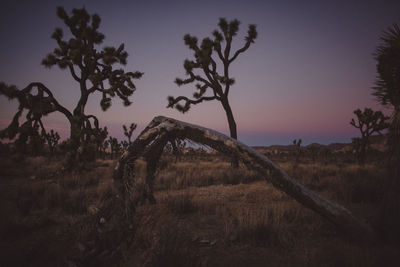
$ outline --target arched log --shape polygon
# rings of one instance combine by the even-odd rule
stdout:
[[[130,214],[138,202],[144,200],[140,197],[146,197],[151,201],[155,201],[152,192],[152,184],[154,177],[155,168],[164,147],[168,140],[181,139],[188,139],[200,144],[208,146],[222,153],[237,157],[241,161],[249,167],[261,173],[273,186],[289,195],[297,201],[307,207],[324,217],[336,225],[342,230],[349,234],[365,239],[374,239],[374,232],[370,226],[354,216],[349,210],[340,205],[328,200],[301,184],[295,179],[291,177],[282,169],[265,156],[242,143],[225,135],[213,130],[162,116],[158,116],[153,119],[150,124],[146,127],[120,159],[115,169],[114,176],[115,181],[120,185],[118,187],[125,200],[127,214]],[[134,163],[139,157],[144,157],[147,162],[147,189],[144,195],[135,197],[133,187],[133,179],[135,179],[134,167]]]

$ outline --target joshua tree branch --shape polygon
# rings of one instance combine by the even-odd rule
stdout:
[[[77,76],[72,63],[69,63],[68,65],[72,76],[74,79],[75,80],[80,83],[81,81],[81,79]]]
[[[174,98],[174,100],[167,106],[169,107],[174,105],[181,101],[184,101],[192,105],[192,104],[196,104],[200,103],[204,101],[208,101],[215,100],[216,98],[215,96],[203,97],[200,98],[195,100],[193,99],[189,99],[188,97],[182,96],[178,96],[180,97]]]
[[[243,45],[245,46],[237,50],[232,58],[228,61],[229,63],[229,64],[233,62],[238,56],[240,54],[246,51],[250,46],[250,42],[248,40],[245,45]]]

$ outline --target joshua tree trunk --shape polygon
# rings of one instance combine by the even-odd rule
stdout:
[[[77,162],[77,155],[80,144],[81,135],[82,131],[81,127],[82,127],[81,119],[77,116],[72,115],[70,119],[69,118],[70,126],[70,136],[68,152],[67,157],[67,166],[70,167],[74,167],[74,166]]]
[[[237,128],[236,123],[234,118],[233,113],[229,104],[230,103],[227,103],[223,105],[224,108],[227,116],[230,132],[230,137],[236,140],[237,140]]]
[[[225,110],[229,126],[230,133],[230,137],[236,140],[237,140],[237,128],[235,120],[233,114],[232,110],[228,101],[228,99],[226,99],[221,101],[224,109]],[[239,162],[237,158],[233,157],[231,163],[233,168],[238,168],[239,164]]]
[[[249,167],[265,175],[266,180],[278,189],[286,193],[302,204],[324,217],[336,225],[345,232],[356,237],[370,240],[374,239],[374,232],[369,226],[362,221],[358,219],[348,210],[342,206],[332,202],[305,187],[289,175],[265,156],[249,147],[234,139],[212,130],[199,126],[160,116],[155,118],[137,138],[122,156],[119,161],[115,169],[114,178],[121,195],[124,198],[127,215],[129,218],[136,204],[143,201],[143,196],[152,202],[154,198],[151,191],[154,178],[155,167],[163,148],[168,140],[181,139],[189,139],[197,143],[204,144],[221,152],[226,154],[233,155]],[[135,161],[143,156],[147,162],[146,192],[140,193],[134,185],[135,174]]]

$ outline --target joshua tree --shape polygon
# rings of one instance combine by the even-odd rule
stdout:
[[[34,126],[32,130],[29,134],[29,151],[32,156],[38,156],[43,154],[44,150],[44,146],[46,141],[45,136],[46,133],[45,132],[42,128],[42,130],[43,131],[39,132],[39,126],[38,124],[34,124]]]
[[[359,129],[361,134],[361,138],[354,138],[353,143],[357,151],[359,162],[360,164],[364,164],[366,151],[369,145],[369,138],[374,132],[381,134],[381,132],[388,127],[387,121],[389,117],[384,116],[381,111],[374,111],[369,108],[365,108],[363,112],[360,109],[354,110],[354,113],[357,117],[357,123],[353,118],[350,123],[354,127]]]
[[[257,37],[256,25],[249,25],[247,35],[245,38],[245,45],[231,55],[232,40],[238,34],[240,22],[236,19],[228,23],[225,18],[220,18],[218,25],[220,29],[213,32],[214,39],[204,38],[199,48],[197,38],[188,34],[184,36],[185,43],[194,53],[194,60],[185,60],[183,65],[188,77],[187,79],[176,78],[175,83],[179,86],[191,83],[196,83],[196,91],[193,95],[194,99],[183,96],[176,97],[168,96],[168,107],[175,108],[183,113],[189,110],[191,105],[199,104],[204,101],[218,100],[224,109],[227,117],[231,137],[237,140],[237,128],[233,113],[228,98],[231,86],[233,85],[235,80],[229,75],[229,68],[231,64],[239,55],[247,50]],[[221,66],[222,70],[217,70],[217,62],[218,58],[221,62]],[[216,55],[213,59],[213,51]],[[180,104],[182,100],[183,104]]]
[[[125,140],[124,140],[120,142],[120,146],[123,150],[127,150],[127,149],[129,146],[129,142]]]
[[[373,95],[377,97],[378,101],[385,106],[391,107],[393,111],[389,128],[389,136],[388,141],[391,154],[391,160],[394,164],[397,171],[396,175],[400,176],[400,171],[398,166],[398,162],[400,159],[400,28],[396,23],[385,31],[384,31],[381,39],[382,43],[377,48],[375,54],[375,58],[377,61],[377,75],[376,86],[372,89],[374,90]]]
[[[124,134],[128,139],[128,145],[130,145],[132,143],[131,140],[132,135],[134,131],[137,127],[137,124],[133,123],[132,122],[129,128],[129,130],[124,124],[123,126]]]
[[[97,128],[93,130],[94,141],[96,145],[96,153],[98,156],[99,157],[104,158],[104,153],[107,146],[105,145],[105,141],[108,135],[108,130],[106,126],[103,128]]]
[[[388,134],[389,160],[389,178],[387,192],[383,201],[382,215],[383,219],[382,229],[385,229],[385,235],[391,239],[395,239],[400,240],[400,233],[398,225],[400,224],[400,209],[398,203],[400,203],[400,168],[399,164],[400,160],[400,29],[399,25],[395,24],[389,28],[381,35],[381,44],[376,48],[375,57],[377,61],[377,74],[376,85],[373,89],[373,93],[381,104],[385,106],[390,107],[393,111],[391,118]]]
[[[181,157],[181,153],[182,155],[186,147],[186,141],[185,141],[181,139],[177,139],[175,140],[170,142],[170,143],[172,146],[172,152],[175,156],[175,162],[177,162]]]
[[[109,136],[109,138],[108,143],[110,144],[111,154],[111,159],[113,159],[114,155],[117,157],[121,149],[121,145],[116,138]]]
[[[52,157],[54,153],[55,148],[58,144],[60,137],[58,133],[53,130],[52,130],[48,133],[44,133],[44,137],[49,147],[50,157]]]
[[[133,80],[141,77],[143,73],[137,72],[126,72],[121,68],[116,69],[113,64],[125,65],[128,54],[124,49],[124,43],[117,48],[111,47],[98,48],[106,36],[98,31],[100,23],[100,17],[96,14],[90,16],[85,9],[73,9],[70,17],[62,7],[57,7],[57,16],[63,21],[72,35],[69,40],[63,39],[63,32],[62,28],[56,28],[51,37],[57,42],[57,47],[42,61],[43,65],[49,68],[56,65],[62,69],[67,69],[79,86],[80,97],[74,109],[70,111],[58,102],[50,89],[43,84],[38,82],[31,83],[24,89],[20,90],[15,87],[0,83],[0,93],[11,99],[18,99],[19,107],[9,127],[2,131],[2,137],[13,139],[20,128],[28,123],[41,122],[41,117],[53,112],[61,112],[68,120],[70,124],[70,132],[69,149],[71,153],[68,159],[75,159],[78,148],[90,135],[93,128],[98,128],[98,119],[93,115],[86,115],[85,109],[89,96],[97,92],[102,95],[100,105],[104,112],[111,106],[111,98],[116,95],[121,98],[125,106],[132,104],[128,98],[136,90]],[[24,110],[28,110],[27,121],[19,127],[19,119]]]

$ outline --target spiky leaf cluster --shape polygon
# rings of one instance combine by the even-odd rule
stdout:
[[[375,57],[377,61],[377,73],[376,86],[372,89],[374,89],[373,95],[375,95],[380,103],[384,105],[391,105],[396,110],[400,111],[400,28],[396,23],[393,26],[388,28],[383,34],[381,38],[382,43],[377,48],[375,52]]]
[[[119,143],[117,139],[113,137],[109,136],[108,142],[110,146],[111,152],[111,158],[113,158],[113,155],[118,155],[122,147],[121,148],[122,144],[120,143]]]
[[[72,10],[72,14],[70,17],[62,7],[57,7],[57,16],[65,23],[72,35],[69,40],[63,38],[63,30],[57,27],[51,37],[59,44],[42,62],[43,66],[50,67],[56,65],[62,69],[69,69],[74,79],[81,84],[81,94],[89,94],[97,91],[102,93],[102,99],[100,103],[102,109],[107,110],[111,105],[111,98],[117,95],[123,102],[127,106],[131,104],[129,98],[136,89],[133,80],[141,77],[144,74],[140,72],[125,72],[122,68],[116,69],[112,66],[115,64],[126,65],[128,54],[124,49],[124,44],[121,44],[118,48],[112,47],[97,48],[103,41],[105,37],[98,30],[101,20],[97,14],[90,16],[87,12],[85,8]],[[86,87],[86,81],[91,81],[91,87]]]
[[[50,90],[41,84],[39,83],[32,83],[20,91],[15,85],[8,85],[0,81],[0,95],[3,95],[12,100],[16,99],[19,103],[17,111],[8,127],[0,132],[0,138],[14,139],[17,134],[24,134],[35,133],[31,130],[38,125],[44,130],[42,122],[42,117],[47,115],[55,111],[59,108],[59,104],[54,98]],[[25,110],[26,112],[25,118],[26,120],[24,123],[20,124],[20,118]]]
[[[176,78],[175,83],[179,86],[191,83],[195,83],[196,90],[193,95],[193,99],[183,96],[176,97],[170,96],[167,98],[168,102],[168,107],[175,108],[183,113],[187,112],[190,108],[190,106],[204,101],[219,100],[217,101],[227,100],[230,88],[234,84],[235,80],[229,74],[229,66],[239,55],[247,50],[257,37],[256,25],[249,25],[248,31],[245,40],[245,44],[231,55],[231,46],[233,38],[238,34],[240,22],[235,19],[229,22],[224,18],[220,18],[218,25],[220,29],[213,32],[213,39],[209,38],[204,38],[199,46],[197,37],[186,34],[183,39],[185,43],[194,53],[194,60],[185,60],[183,66],[188,77],[187,79]],[[222,62],[223,70],[217,70],[217,62],[212,55]]]
[[[129,127],[129,130],[124,124],[123,126],[124,134],[128,139],[128,145],[130,145],[132,143],[131,140],[132,135],[134,131],[137,127],[137,124],[135,123],[131,123]]]
[[[60,139],[60,137],[58,133],[52,129],[51,128],[50,132],[46,133],[42,133],[43,137],[46,141],[49,147],[50,153],[52,155],[56,146],[57,146]]]

